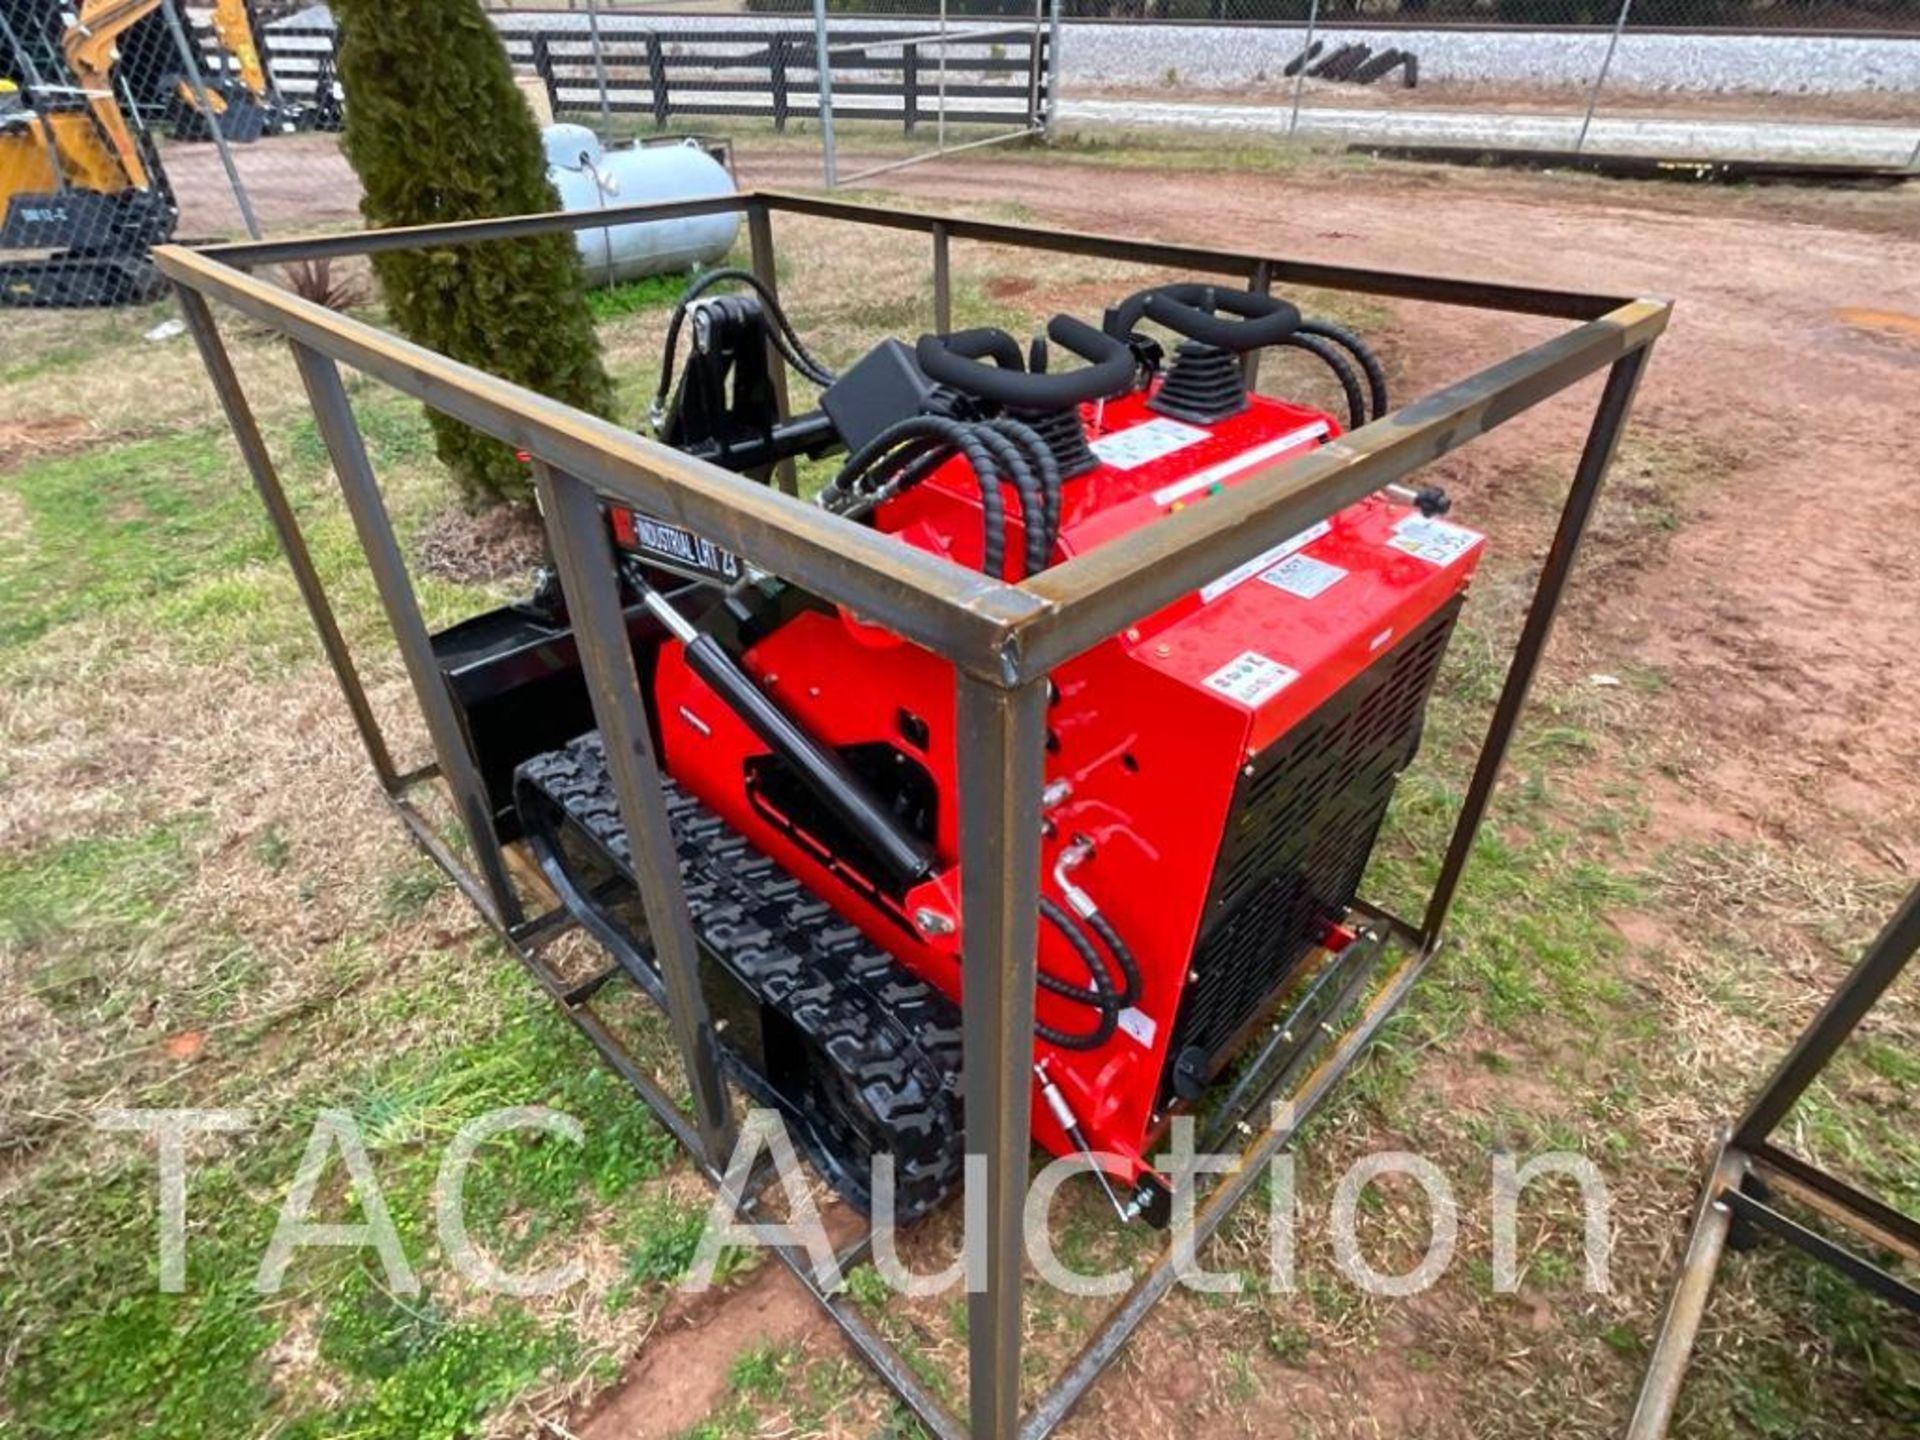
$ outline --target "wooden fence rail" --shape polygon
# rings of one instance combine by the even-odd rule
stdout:
[[[556,119],[640,115],[661,129],[677,118],[724,117],[763,119],[782,132],[790,122],[818,119],[818,59],[812,33],[793,25],[754,28],[621,31],[604,34],[597,61],[591,36],[577,27],[505,31],[501,36],[517,72],[541,79]],[[995,26],[953,30],[944,43],[922,31],[835,28],[829,48],[835,119],[899,124],[908,134],[937,114],[942,91],[948,123],[1040,126],[1054,75],[1045,26]],[[307,99],[332,81],[337,34],[330,27],[266,27],[262,50],[276,85],[289,99]],[[209,71],[218,69],[218,50],[209,33],[203,37]]]

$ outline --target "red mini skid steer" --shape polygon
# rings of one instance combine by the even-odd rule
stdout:
[[[1050,677],[1033,1132],[1055,1154],[1091,1153],[1123,1214],[1165,1219],[1169,1185],[1150,1160],[1173,1114],[1233,1108],[1241,1070],[1286,1057],[1273,1017],[1299,1012],[1310,959],[1375,944],[1352,904],[1398,776],[1415,755],[1431,687],[1481,550],[1481,536],[1444,519],[1446,497],[1434,490],[1372,496],[1276,546],[1066,664]],[[894,1158],[898,1215],[922,1215],[961,1177],[960,958],[966,934],[958,864],[954,676],[946,662],[653,516],[611,513],[630,599],[629,628],[664,771],[679,863],[731,1074],[748,1093],[781,1111],[801,1146],[850,1202],[868,1208],[873,1157]],[[1120,300],[1099,327],[1061,315],[1026,349],[997,329],[884,342],[838,377],[808,353],[772,298],[742,271],[716,271],[695,284],[673,315],[653,422],[664,441],[758,480],[791,457],[845,456],[819,503],[953,562],[1015,582],[1245,482],[1387,410],[1385,374],[1363,341],[1276,298],[1198,284],[1167,285]],[[544,583],[530,601],[449,630],[435,642],[506,834],[525,836],[568,907],[663,1004],[625,836],[556,586]],[[1342,416],[1246,392],[1244,357],[1276,345],[1323,361],[1343,395]],[[818,409],[782,420],[774,401],[774,362],[821,387]],[[675,388],[675,350],[690,326],[690,356]],[[1085,364],[1056,368],[1049,350],[1070,350]]]

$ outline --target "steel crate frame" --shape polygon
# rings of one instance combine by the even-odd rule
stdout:
[[[1022,1204],[1027,1182],[1045,693],[1049,670],[1337,510],[1393,483],[1595,373],[1607,374],[1438,875],[1418,923],[1361,903],[1393,949],[1385,974],[1346,987],[1359,1017],[1255,1099],[1286,1118],[1257,1133],[1195,1212],[1193,1246],[1210,1237],[1375,1036],[1433,957],[1654,342],[1669,322],[1669,302],[1434,277],[884,208],[796,193],[757,190],[720,198],[189,249],[157,249],[386,796],[410,832],[719,1186],[735,1133],[712,1024],[700,996],[694,938],[672,851],[644,698],[629,651],[601,501],[641,508],[690,527],[767,570],[880,623],[955,664],[964,910],[963,1088],[970,1178],[984,1186],[984,1285],[968,1296],[968,1420],[944,1407],[848,1301],[818,1284],[803,1253],[776,1252],[886,1384],[942,1439],[1042,1440],[1066,1417],[1177,1277],[1171,1246],[1131,1289],[1027,1414],[1021,1410]],[[755,273],[775,284],[774,215],[807,216],[916,234],[929,244],[934,328],[951,329],[951,245],[962,240],[1224,276],[1262,293],[1289,284],[1567,320],[1565,331],[1211,499],[1013,586],[960,567],[799,500],[784,488],[763,487],[286,292],[249,272],[291,261],[510,239],[629,221],[744,212]],[[590,1004],[612,969],[570,985],[541,960],[542,947],[571,924],[558,907],[530,916],[494,831],[476,765],[464,743],[340,373],[344,363],[530,455],[550,544],[569,598],[595,719],[604,735],[693,1108],[690,1120],[620,1045]],[[287,338],[426,724],[435,759],[406,773],[395,766],[209,304],[216,301]],[[450,789],[474,861],[456,855],[411,797],[436,779]],[[759,1202],[752,1192],[727,1197],[750,1216]]]
[[[1739,1122],[1715,1144],[1679,1275],[1674,1285],[1627,1435],[1628,1440],[1660,1440],[1667,1432],[1721,1260],[1739,1227],[1752,1237],[1764,1233],[1780,1239],[1901,1309],[1920,1315],[1920,1288],[1859,1252],[1876,1246],[1911,1266],[1920,1266],[1920,1222],[1775,1144],[1772,1138],[1789,1113],[1920,950],[1920,884],[1916,884],[1747,1106]],[[1774,1190],[1850,1235],[1861,1247],[1851,1248],[1781,1212],[1771,1201]]]

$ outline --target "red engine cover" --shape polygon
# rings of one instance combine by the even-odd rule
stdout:
[[[1143,996],[1111,1040],[1093,1052],[1036,1045],[1096,1150],[1117,1155],[1116,1174],[1136,1181],[1164,1118],[1156,1112],[1169,1043],[1240,771],[1466,586],[1480,556],[1481,536],[1377,497],[1361,502],[1221,577],[1056,671],[1045,768],[1053,803],[1043,846],[1044,891],[1061,899],[1051,875],[1062,847],[1083,836],[1094,852],[1072,875],[1131,945],[1143,972]],[[952,668],[916,646],[846,615],[809,612],[782,626],[743,655],[744,667],[820,741],[837,747],[884,741],[926,768],[934,789],[938,875],[899,901],[880,894],[824,847],[792,835],[748,791],[743,777],[765,748],[669,647],[655,675],[665,757],[671,773],[913,970],[959,999],[961,945]],[[1066,483],[1059,551],[1070,557],[1236,484],[1267,465],[1318,446],[1340,432],[1327,414],[1258,397],[1240,414],[1206,428],[1166,419],[1133,395],[1084,413],[1101,468]],[[878,527],[972,569],[982,553],[979,495],[970,471],[958,460],[878,512]],[[1039,965],[1077,986],[1086,978],[1067,942],[1043,924]],[[1090,1011],[1041,991],[1040,1021],[1068,1033],[1089,1029]],[[1034,1105],[1034,1134],[1056,1154],[1073,1149],[1045,1103]],[[1008,556],[1022,553],[1017,502],[1007,490]]]

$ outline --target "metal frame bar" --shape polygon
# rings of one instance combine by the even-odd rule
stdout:
[[[1718,1144],[1701,1197],[1685,1258],[1668,1305],[1627,1434],[1629,1440],[1660,1440],[1667,1432],[1720,1263],[1735,1221],[1779,1238],[1898,1307],[1920,1314],[1920,1288],[1818,1230],[1782,1212],[1765,1198],[1775,1189],[1857,1240],[1892,1253],[1909,1266],[1920,1265],[1920,1222],[1775,1145],[1771,1135],[1920,950],[1920,884],[1916,884],[1749,1104],[1739,1122]]]
[[[451,789],[484,883],[489,917],[498,928],[510,929],[523,918],[519,900],[507,875],[505,861],[477,764],[466,745],[450,695],[437,673],[428,631],[336,362],[315,350],[296,346],[294,358],[335,473],[431,738],[439,773]]]
[[[186,316],[386,793],[414,837],[500,930],[511,948],[717,1184],[731,1122],[712,1038],[691,983],[691,942],[676,867],[660,865],[664,821],[641,692],[628,653],[598,509],[604,500],[660,513],[935,652],[957,667],[963,886],[969,920],[962,974],[969,1180],[987,1187],[986,1288],[969,1298],[969,1424],[945,1409],[843,1297],[822,1292],[799,1254],[780,1256],[884,1381],[942,1439],[1044,1440],[1078,1402],[1175,1279],[1170,1254],[1147,1273],[1032,1409],[1021,1414],[1021,1215],[1028,1147],[1045,682],[1050,670],[1162,604],[1602,370],[1610,372],[1435,891],[1419,926],[1361,900],[1354,908],[1382,928],[1397,961],[1358,1019],[1307,1074],[1283,1070],[1291,1122],[1259,1135],[1197,1213],[1200,1237],[1213,1232],[1359,1056],[1435,955],[1450,898],[1483,817],[1648,353],[1669,318],[1666,302],[1465,281],[875,207],[778,191],[725,197],[190,250],[163,246],[154,258],[181,293]],[[1574,321],[1566,331],[1213,499],[1016,586],[982,576],[287,293],[245,272],[291,260],[454,245],[725,211],[747,214],[756,274],[776,274],[772,214],[782,212],[927,236],[936,320],[951,321],[951,247],[955,240],[1187,270],[1263,286],[1295,284]],[[446,723],[424,632],[338,373],[343,364],[532,455],[550,541],[574,606],[584,665],[643,881],[643,900],[674,995],[669,1007],[697,1117],[690,1121],[593,1012],[608,974],[564,984],[540,958],[540,947],[573,924],[564,910],[525,919],[489,821],[472,813],[473,764]],[[208,304],[216,299],[291,341],[436,742],[436,763],[397,775]],[[444,780],[461,804],[482,873],[475,875],[410,801],[412,788]],[[1372,971],[1344,984],[1343,998],[1358,1004]]]
[[[711,1167],[723,1170],[736,1139],[720,1065],[720,1050],[700,982],[697,944],[678,866],[661,777],[650,737],[646,703],[627,634],[612,542],[593,488],[542,461],[533,462],[537,491],[576,639],[596,725],[603,737],[616,800],[631,849],[645,914],[650,949],[661,970],[668,997],[667,1013],[674,1027],[691,1090],[703,1154]]]
[[[969,1413],[975,1434],[1012,1435],[1019,1430],[1022,1326],[1023,1214],[1029,1158],[1041,828],[1047,685],[1033,679],[1008,690],[964,673],[958,677],[955,741],[959,764],[961,899],[966,921],[962,956],[963,1094],[969,1183],[985,1184],[985,1285],[968,1296],[969,1334],[982,1342],[969,1364]]]

